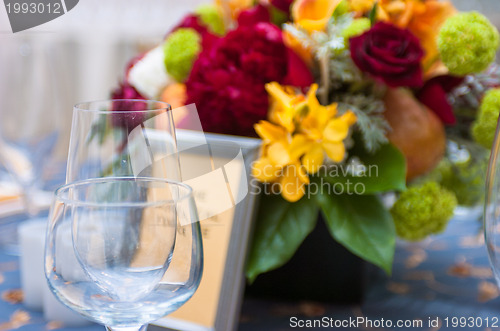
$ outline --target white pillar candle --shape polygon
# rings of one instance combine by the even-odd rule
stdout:
[[[43,294],[42,290],[46,283],[43,266],[44,256],[44,251],[45,235],[47,220],[46,218],[41,218],[22,223],[19,227],[20,259],[21,283],[23,294],[23,300],[26,307],[35,310],[42,310],[43,302]]]
[[[65,280],[74,282],[79,281],[83,281],[87,278],[83,270],[80,265],[74,252],[71,228],[71,223],[66,223],[61,226],[56,233],[56,260],[58,270]],[[45,320],[62,322],[66,327],[80,326],[92,323],[91,322],[58,301],[46,283],[43,293],[43,308]]]
[[[39,311],[43,309],[44,317],[47,321],[58,321],[69,327],[90,324],[90,321],[66,307],[56,299],[49,289],[44,273],[44,260],[45,240],[47,221],[46,217],[31,221],[27,221],[19,226],[21,277],[21,281],[24,297],[24,303],[27,308]],[[63,249],[68,253],[63,256],[67,257],[67,270],[72,270],[72,272],[81,277],[83,272],[79,266],[73,251],[70,231],[64,231],[64,245]]]
[[[66,327],[74,327],[86,325],[91,323],[91,322],[72,310],[67,307],[58,301],[54,295],[50,290],[48,286],[43,287],[43,307],[44,319],[47,321],[54,321],[61,322]]]

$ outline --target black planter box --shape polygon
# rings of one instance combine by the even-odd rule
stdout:
[[[316,228],[312,232],[304,241],[290,261],[280,268],[258,276],[253,284],[247,286],[245,295],[249,297],[272,298],[292,301],[309,300],[341,304],[354,304],[363,302],[364,294],[372,279],[376,278],[381,274],[381,270],[354,255],[333,239],[326,226],[323,219],[319,217]]]

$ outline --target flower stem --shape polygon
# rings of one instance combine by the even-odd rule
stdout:
[[[114,327],[106,326],[106,330],[109,331],[146,331],[147,327],[147,323],[146,325],[139,326],[125,327]]]
[[[320,59],[320,70],[321,84],[321,88],[319,94],[319,99],[321,103],[321,104],[325,105],[328,103],[329,85],[330,78],[329,75],[329,63],[330,55],[328,50],[325,55]]]

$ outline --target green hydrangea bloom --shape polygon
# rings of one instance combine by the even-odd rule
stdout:
[[[472,127],[472,135],[475,141],[489,150],[491,148],[494,140],[497,123],[500,111],[500,88],[496,89],[492,89],[486,92],[480,107],[478,116]]]
[[[224,35],[226,31],[223,19],[221,14],[215,5],[205,4],[198,7],[195,12],[199,17],[202,23],[213,33],[220,36]]]
[[[188,76],[192,68],[192,65],[202,49],[201,42],[201,37],[194,29],[188,28],[180,28],[171,34],[164,43],[165,64],[167,72],[178,82],[183,82]]]
[[[412,187],[403,193],[391,209],[391,213],[393,217],[397,234],[402,238],[412,241],[420,240],[430,235],[442,232],[446,227],[449,220],[453,215],[454,210],[457,204],[457,200],[454,194],[438,185],[436,182],[428,182],[422,185]]]
[[[366,18],[360,18],[353,20],[351,24],[346,28],[342,31],[342,35],[345,39],[346,46],[348,45],[350,37],[351,38],[360,35],[371,28],[371,24],[370,19]]]
[[[499,34],[497,30],[486,17],[477,12],[459,13],[448,19],[443,25],[438,36],[438,47],[442,60],[452,74],[463,75],[480,72],[484,70],[494,61],[499,44]]]
[[[485,156],[484,158],[476,161],[471,160],[464,162],[453,163],[449,160],[444,161],[438,166],[441,176],[440,184],[445,188],[453,192],[456,196],[459,205],[464,206],[473,206],[483,201],[484,197],[484,180],[486,172],[487,163],[487,159]]]

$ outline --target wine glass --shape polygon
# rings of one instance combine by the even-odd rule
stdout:
[[[79,103],[74,107],[67,167],[66,182],[91,178],[115,176],[129,176],[156,177],[177,180],[181,179],[174,128],[170,105],[163,102],[148,100],[117,99],[111,100]]]
[[[50,289],[63,304],[91,320],[106,325],[107,330],[145,330],[147,324],[174,311],[187,301],[195,293],[201,278],[203,261],[201,240],[192,240],[189,246],[183,247],[183,261],[175,263],[173,258],[177,237],[187,235],[183,230],[198,222],[198,216],[191,188],[184,184],[164,179],[141,177],[106,177],[73,182],[56,190],[48,224],[45,255],[45,273]],[[199,234],[191,238],[201,238]]]
[[[500,284],[500,178],[498,173],[500,166],[500,117],[497,126],[496,133],[491,152],[489,165],[486,180],[486,192],[484,214],[484,227],[485,241],[487,248],[490,262],[497,284]]]
[[[74,107],[66,176],[67,183],[92,178],[126,176],[156,177],[170,180],[181,181],[181,176],[174,124],[170,105],[166,103],[152,100],[143,100],[119,99],[79,103]],[[178,231],[171,264],[186,267],[186,261],[194,259],[193,242],[201,247],[201,234],[199,221],[188,224],[177,224]],[[182,273],[176,268],[170,268],[167,272],[167,281],[174,283],[188,283],[190,279],[190,272],[186,268]]]

